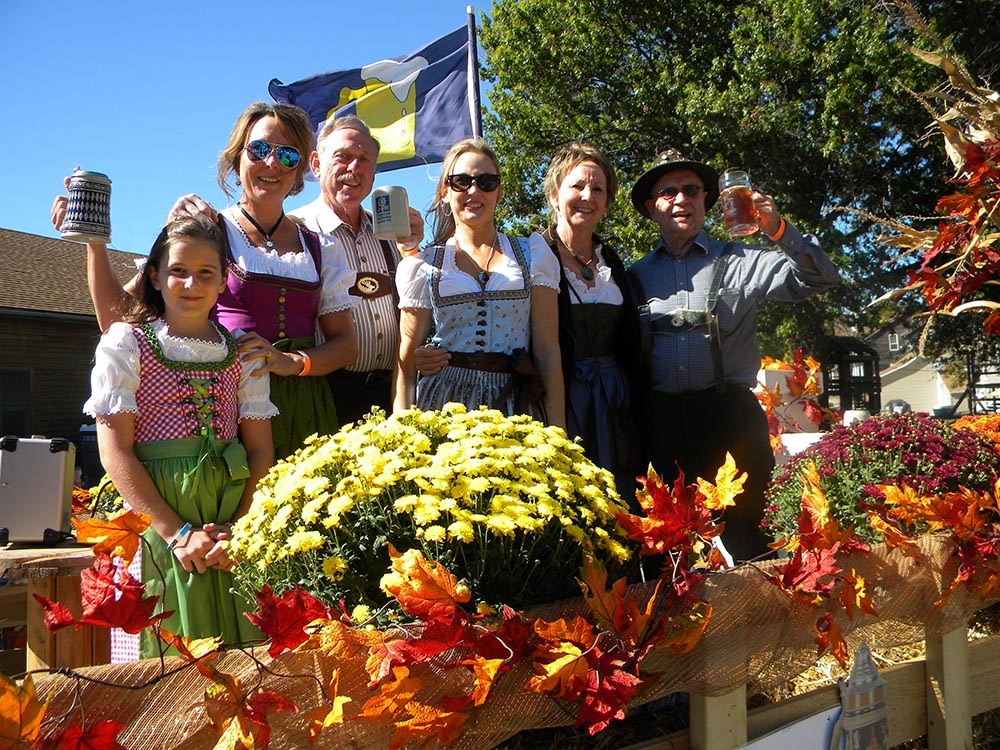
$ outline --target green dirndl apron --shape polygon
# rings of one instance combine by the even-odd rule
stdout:
[[[301,447],[307,437],[313,434],[328,435],[335,433],[339,428],[335,404],[326,376],[279,377],[272,374],[270,378],[270,398],[280,413],[271,419],[271,427],[274,445],[275,460],[285,459]],[[280,339],[272,345],[280,351],[286,352],[315,347],[315,341],[311,338]]]
[[[209,437],[162,440],[135,444],[134,449],[166,503],[186,522],[197,528],[207,523],[229,523],[238,507],[249,472],[245,450],[239,440],[219,440]],[[255,606],[235,592],[233,574],[212,568],[203,573],[186,572],[160,535],[150,527],[143,535],[148,544],[144,545],[142,557],[142,580],[146,582],[146,595],[160,595],[156,613],[169,610],[174,613],[162,621],[163,628],[190,638],[222,637],[223,643],[234,644],[261,639],[263,635],[244,617],[244,612],[253,611]],[[162,647],[148,629],[141,634],[140,658],[158,657]]]

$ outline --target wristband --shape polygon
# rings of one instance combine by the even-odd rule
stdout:
[[[768,235],[770,239],[774,242],[776,242],[780,240],[784,234],[786,229],[786,222],[783,217],[780,220],[779,227],[775,235]]]
[[[192,527],[190,523],[185,522],[185,523],[169,543],[168,546],[168,550],[173,550],[183,538],[187,536],[187,534],[191,532]]]
[[[301,350],[297,350],[296,353],[302,357],[303,361],[303,367],[298,376],[303,377],[309,375],[311,368],[311,359],[305,351]]]

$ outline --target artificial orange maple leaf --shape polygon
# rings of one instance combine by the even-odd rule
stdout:
[[[86,513],[90,508],[90,504],[93,497],[89,490],[79,487],[74,486],[72,489],[71,500],[71,512],[74,516],[78,514]]]
[[[535,620],[534,629],[540,640],[534,652],[533,668],[537,674],[528,681],[526,688],[534,692],[545,693],[575,701],[586,686],[587,672],[589,668],[587,653],[596,643],[598,634],[593,625],[583,617],[577,615],[570,619],[561,619],[554,622]]]
[[[197,639],[193,639],[173,633],[166,628],[160,627],[158,631],[159,638],[169,647],[173,647],[181,657],[194,664],[205,677],[214,678],[216,671],[209,662],[214,661],[222,645],[222,637],[212,637]]]
[[[270,640],[268,652],[272,658],[287,650],[294,649],[307,640],[309,636],[305,629],[311,623],[318,619],[333,619],[330,609],[310,593],[299,587],[295,587],[286,591],[279,597],[275,596],[269,585],[266,584],[254,594],[258,607],[258,612],[244,615]]]
[[[798,520],[798,535],[786,542],[785,549],[791,552],[799,549],[806,550],[832,549],[838,547],[860,551],[867,550],[867,546],[853,533],[853,529],[842,529],[836,518],[831,515],[829,503],[821,484],[815,461],[809,460],[801,468],[803,484],[801,503],[802,510]]]
[[[827,613],[821,616],[811,631],[817,634],[815,641],[818,647],[817,655],[821,656],[827,649],[834,656],[842,668],[847,669],[848,650],[843,635],[843,631],[835,621],[832,614]]]
[[[697,481],[699,490],[704,497],[704,505],[711,510],[719,510],[736,505],[735,497],[743,492],[743,488],[748,476],[746,472],[739,474],[735,460],[731,453],[727,452],[725,461],[716,472],[715,485],[699,477]]]
[[[687,611],[675,613],[665,619],[665,629],[663,633],[657,640],[654,647],[657,650],[665,650],[668,655],[682,655],[690,652],[700,640],[711,618],[712,608],[710,603],[703,601],[693,601]]]
[[[874,617],[879,616],[874,606],[871,593],[868,589],[866,580],[853,567],[842,576],[843,583],[840,592],[839,600],[844,607],[848,618],[853,620],[855,608]]]
[[[314,741],[322,731],[336,724],[342,724],[344,720],[343,709],[346,704],[352,702],[352,698],[339,695],[339,685],[340,669],[334,669],[324,695],[327,702],[304,715],[304,720],[308,723],[309,741]]]
[[[126,724],[110,720],[105,720],[97,723],[86,730],[77,723],[68,727],[57,736],[46,738],[43,748],[52,748],[56,750],[126,750],[117,740],[117,735],[125,728]]]
[[[257,688],[246,693],[238,676],[219,674],[218,679],[205,690],[205,708],[213,727],[219,736],[213,750],[267,750],[269,744],[270,728],[267,716],[274,711],[297,712],[298,708],[284,696],[278,693]]]
[[[428,561],[419,549],[411,549],[401,554],[390,544],[391,569],[399,576],[385,587],[387,592],[397,600],[404,611],[424,621],[453,618],[461,613],[458,604],[470,601],[471,595],[467,588],[460,588],[455,577],[442,565],[434,561]]]
[[[869,526],[883,536],[883,541],[888,548],[902,548],[910,558],[918,562],[923,559],[915,540],[907,535],[895,524],[886,520],[875,512],[869,511],[867,514]]]
[[[409,716],[398,719],[395,723],[396,729],[389,745],[389,750],[401,748],[412,742],[436,738],[435,746],[447,746],[457,739],[468,717],[467,713],[447,711],[432,705],[416,701],[411,701],[406,704],[405,708]]]
[[[121,557],[126,565],[132,560],[140,542],[140,535],[149,527],[150,519],[148,515],[129,509],[110,514],[105,520],[96,517],[83,520],[71,519],[77,531],[77,540],[82,543],[93,544],[94,555],[106,555],[110,557]]]
[[[38,700],[32,678],[29,673],[19,684],[0,673],[0,750],[5,750],[30,746],[39,736],[41,724],[48,706],[48,701],[42,702]]]
[[[641,487],[636,493],[636,498],[647,516],[637,516],[627,513],[617,514],[616,519],[626,532],[628,537],[641,544],[640,555],[663,554],[672,551],[688,551],[701,546],[702,542],[718,535],[722,528],[716,524],[695,485],[685,486],[683,472],[679,471],[671,492],[651,465],[646,478],[640,480]]]
[[[95,559],[91,567],[81,572],[82,617],[76,619],[62,603],[50,601],[36,594],[34,598],[40,603],[45,611],[44,620],[47,628],[54,631],[70,625],[75,625],[77,629],[85,625],[109,628],[120,628],[131,634],[137,634],[161,619],[170,616],[172,611],[153,615],[159,596],[145,597],[145,586],[105,556]]]
[[[419,677],[411,677],[409,668],[401,666],[392,667],[393,678],[379,687],[380,694],[368,700],[362,708],[361,716],[373,719],[393,720],[405,710],[406,704],[412,700],[423,683]]]
[[[615,582],[611,589],[607,590],[607,573],[603,565],[590,553],[585,553],[580,583],[586,601],[597,622],[598,626],[619,638],[631,648],[638,648],[647,642],[651,634],[649,630],[650,620],[659,603],[662,580],[658,580],[653,593],[647,602],[645,610],[641,610],[634,597],[628,592],[626,579],[622,578]]]

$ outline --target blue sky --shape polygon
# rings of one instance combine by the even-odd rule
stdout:
[[[7,96],[0,124],[7,178],[0,194],[0,227],[56,238],[48,215],[53,197],[63,190],[62,179],[77,167],[108,174],[112,181],[112,247],[146,253],[175,198],[193,191],[221,206],[227,201],[215,182],[216,160],[239,113],[253,100],[268,100],[267,83],[275,77],[287,83],[326,70],[352,68],[410,52],[465,23],[468,0],[349,2],[345,0],[291,0],[282,4],[257,0],[74,0],[0,0],[0,45]],[[375,185],[401,184],[408,189],[411,204],[422,211],[428,206],[441,167],[436,164],[378,174]],[[302,193],[285,201],[288,210],[317,197],[318,184],[309,182]],[[478,15],[489,7],[474,6]]]

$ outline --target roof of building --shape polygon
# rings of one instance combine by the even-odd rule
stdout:
[[[87,285],[85,245],[73,242],[0,228],[0,308],[93,316],[94,311]],[[110,249],[111,263],[123,283],[137,272],[134,260],[143,256]]]

